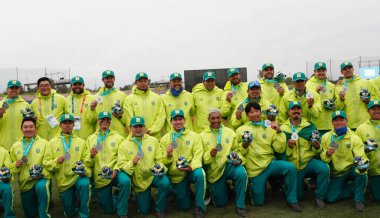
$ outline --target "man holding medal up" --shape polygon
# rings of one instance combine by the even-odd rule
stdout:
[[[21,87],[21,83],[17,80],[10,80],[7,85],[7,95],[0,103],[0,135],[3,137],[0,137],[0,146],[4,148],[9,151],[12,145],[22,137],[22,130],[21,132],[20,127],[23,117],[23,113],[20,113],[20,111],[24,112],[26,108],[30,108],[29,104],[20,96]]]
[[[84,140],[86,140],[90,135],[94,133],[95,129],[96,117],[89,115],[91,103],[96,99],[89,91],[85,90],[85,86],[83,78],[79,76],[76,76],[71,79],[71,89],[70,95],[66,97],[65,106],[65,113],[74,116],[74,127],[73,131],[75,135]]]
[[[170,182],[168,178],[165,174],[167,169],[162,163],[162,155],[161,148],[157,139],[144,133],[145,124],[144,117],[136,116],[131,118],[130,127],[131,133],[123,143],[119,146],[118,161],[119,170],[128,174],[132,179],[134,190],[136,194],[136,200],[139,214],[148,214],[151,207],[151,187],[157,188],[156,207],[155,206],[156,217],[161,218],[165,217],[164,211],[166,211],[167,203],[167,198],[170,187]]]
[[[325,208],[324,198],[326,197],[329,178],[329,169],[328,165],[320,160],[313,158],[321,152],[319,132],[317,130],[314,124],[309,122],[304,118],[302,118],[302,107],[300,102],[294,101],[289,104],[288,114],[289,118],[281,127],[286,136],[287,142],[287,147],[284,153],[284,157],[296,167],[297,173],[297,196],[298,200],[304,199],[304,177],[310,175],[316,175],[317,181],[316,180],[315,203],[318,208]]]
[[[63,114],[60,119],[61,134],[50,141],[44,157],[44,166],[53,173],[56,179],[56,182],[65,214],[68,218],[77,215],[81,218],[89,218],[89,210],[88,206],[90,197],[90,184],[88,176],[91,176],[91,171],[89,168],[85,167],[83,163],[88,153],[86,146],[85,141],[73,134],[74,123],[75,121],[73,116],[69,114]],[[79,202],[79,207],[77,208],[76,202]]]
[[[277,107],[278,107],[282,98],[285,93],[289,91],[287,86],[284,81],[285,77],[282,73],[281,76],[278,75],[275,77],[274,67],[272,63],[266,63],[262,65],[262,66],[260,83],[262,92],[262,97],[273,104]]]
[[[171,122],[173,129],[164,136],[162,138],[160,142],[162,150],[165,155],[163,162],[168,168],[168,175],[173,187],[176,199],[176,204],[181,210],[191,209],[190,194],[190,188],[189,183],[193,183],[195,187],[195,209],[194,214],[196,218],[203,218],[206,209],[205,207],[204,198],[206,186],[206,178],[205,173],[202,167],[203,145],[200,136],[194,132],[185,128],[185,123],[184,112],[179,109],[171,111]]]
[[[368,158],[366,157],[363,142],[356,134],[347,127],[347,117],[344,111],[335,111],[332,115],[332,122],[334,129],[327,133],[322,138],[321,146],[322,148],[321,157],[322,161],[326,162],[330,167],[330,181],[328,188],[326,199],[326,202],[333,203],[340,200],[349,198],[353,192],[354,196],[355,206],[357,211],[363,211],[365,207],[364,205],[365,201],[365,193],[367,181]],[[353,179],[353,184],[348,182]]]
[[[208,118],[210,124],[209,128],[205,129],[200,135],[204,150],[203,158],[206,170],[207,179],[211,186],[211,193],[213,201],[216,207],[222,207],[228,204],[227,180],[232,180],[234,185],[235,193],[235,203],[237,214],[241,217],[247,217],[247,212],[245,209],[245,193],[247,185],[247,174],[245,169],[242,165],[245,160],[238,151],[238,146],[235,132],[231,129],[221,125],[222,118],[219,110],[215,109],[210,111]]]
[[[98,131],[93,134],[87,139],[86,146],[90,151],[86,158],[85,165],[93,169],[93,173],[94,185],[96,190],[99,195],[99,201],[104,214],[112,214],[116,212],[119,217],[127,217],[128,202],[131,186],[130,178],[123,172],[118,172],[117,162],[118,150],[119,146],[123,140],[123,137],[118,134],[114,130],[110,129],[111,121],[111,113],[105,111],[98,114]],[[112,194],[112,186],[118,186],[119,192],[118,198],[115,206]]]
[[[12,162],[12,172],[16,175],[18,175],[18,180],[21,198],[21,203],[24,211],[25,217],[35,217],[46,218],[50,217],[48,212],[50,195],[49,187],[51,176],[50,172],[43,166],[44,155],[48,146],[48,142],[37,134],[36,122],[34,118],[28,117],[23,119],[21,126],[21,129],[23,133],[23,138],[15,143],[11,148],[10,155]]]
[[[59,124],[58,120],[64,112],[65,108],[65,97],[57,93],[57,91],[52,88],[50,80],[46,77],[41,77],[43,78],[39,78],[37,82],[38,90],[36,94],[36,98],[32,101],[31,106],[34,113],[37,119],[37,124],[38,134],[40,137],[49,141],[54,137],[60,132]]]

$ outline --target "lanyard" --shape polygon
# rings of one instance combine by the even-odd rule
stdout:
[[[138,138],[133,136],[133,140],[136,145],[138,146],[138,150],[142,150],[143,136],[141,138],[141,142],[139,142]]]
[[[39,110],[38,108],[41,117],[43,117],[42,114],[42,102],[41,98],[37,98],[39,99]],[[53,112],[54,108],[54,101],[55,103],[54,99],[54,95],[56,94],[53,94],[51,100],[51,109]]]
[[[97,143],[104,142],[105,140],[105,139],[110,132],[110,130],[108,130],[102,135],[104,136],[100,136],[100,132],[101,134],[100,129],[97,136]]]
[[[84,95],[83,99],[82,100],[80,111],[80,114],[82,114],[84,106],[84,105],[87,95]],[[71,101],[72,107],[72,114],[74,114],[75,108],[74,99],[74,95],[72,95],[72,103]]]
[[[172,141],[174,141],[180,137],[181,137],[182,134],[185,128],[182,128],[176,135],[173,131],[172,134]]]
[[[218,136],[214,138],[218,139],[217,140],[217,146],[218,144],[221,145],[222,131],[222,125],[221,125],[218,130]],[[212,128],[210,126],[211,131],[213,132],[214,136],[216,136]]]
[[[35,137],[33,137],[30,141],[27,147],[25,138],[24,137],[22,141],[23,151],[23,156],[27,156],[35,140]]]
[[[299,125],[295,126],[293,125],[291,121],[290,120],[290,124],[292,132],[292,133],[296,133],[297,129],[298,129]]]
[[[69,152],[69,150],[71,146],[73,135],[74,134],[70,134],[70,138],[69,138],[68,142],[66,142],[64,134],[61,134],[61,140],[64,147],[64,149],[65,153]]]
[[[110,94],[110,92],[115,90],[115,88],[111,88],[99,94],[102,96],[105,96],[109,94]]]
[[[256,122],[254,121],[250,121],[250,124],[253,126],[262,126],[263,128],[267,128],[266,127],[263,121]]]
[[[342,135],[337,138],[336,137],[336,141],[338,141],[344,137],[346,135]],[[331,143],[335,141],[334,139],[335,137],[336,136],[332,135],[330,141]]]
[[[236,91],[240,89],[241,86],[237,85],[238,88],[234,88],[236,87],[231,83],[231,86],[232,90],[236,90]]]
[[[15,102],[18,98],[20,96],[16,96],[16,97],[9,99],[6,100],[7,103],[11,104]]]
[[[352,82],[354,78],[354,76],[352,77],[347,81],[346,79],[343,79],[344,86],[347,87],[348,86],[347,82]]]

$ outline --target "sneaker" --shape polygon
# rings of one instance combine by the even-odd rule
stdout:
[[[361,212],[363,212],[365,207],[364,204],[358,201],[354,203],[356,204],[355,205],[356,211]]]
[[[194,217],[197,218],[204,218],[205,217],[204,213],[200,207],[196,207],[194,211]]]
[[[236,208],[237,215],[240,217],[247,217],[247,211],[243,208]]]
[[[165,218],[166,216],[163,212],[157,211],[156,214],[156,218]]]
[[[297,212],[301,212],[302,211],[300,207],[297,203],[293,203],[293,204],[288,203],[287,205],[292,211]]]
[[[325,202],[321,199],[316,198],[315,200],[315,204],[317,208],[321,208],[319,209],[325,208]]]
[[[206,192],[204,202],[207,207],[210,203],[211,201],[211,195],[209,191],[207,189]]]

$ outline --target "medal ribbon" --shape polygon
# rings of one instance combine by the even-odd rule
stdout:
[[[9,99],[6,100],[7,103],[11,104],[15,102],[18,98],[20,96],[16,96],[16,97]]]
[[[115,90],[115,88],[111,88],[99,94],[102,96],[105,96],[109,94],[110,94],[110,92]]]
[[[330,141],[332,144],[335,140],[335,136],[333,135],[332,135]],[[338,141],[344,137],[346,135],[342,135],[337,138],[336,137],[336,141]]]
[[[257,122],[255,121],[250,121],[250,124],[253,126],[263,126],[261,127],[266,128],[265,123],[262,121]]]
[[[133,138],[134,143],[138,146],[138,150],[141,151],[142,150],[143,136],[141,138],[141,142],[139,142],[138,138],[133,136],[132,138]]]
[[[179,138],[182,134],[185,128],[182,128],[179,132],[175,134],[176,133],[172,132],[172,142]]]
[[[290,122],[292,133],[296,133],[297,130],[299,126],[296,126],[296,127]]]
[[[343,83],[346,88],[348,86],[347,82],[352,82],[354,78],[354,76],[352,76],[351,79],[348,80],[348,81],[345,79],[343,79]]]
[[[70,134],[70,136],[68,140],[68,143],[66,140],[64,134],[61,134],[61,139],[64,149],[65,153],[68,153],[71,146],[73,135],[74,134]]]
[[[221,146],[222,131],[222,126],[221,124],[218,130],[218,134],[217,138],[214,131],[210,126],[210,129],[213,133],[216,139],[218,145],[219,143]]]
[[[83,97],[80,110],[80,114],[82,114],[84,106],[84,105],[87,95],[83,95],[85,96]],[[74,100],[74,96],[72,94],[72,103],[71,101],[72,107],[72,114],[74,114],[75,108]]]
[[[236,91],[240,89],[241,86],[239,85],[235,86],[239,88],[235,88],[235,87],[231,82],[231,88],[232,90],[236,90]]]
[[[35,138],[34,136],[31,140],[30,138],[30,141],[27,147],[26,142],[25,138],[24,137],[22,141],[23,151],[23,156],[27,156],[35,140]]]
[[[100,129],[97,136],[97,143],[100,143],[105,141],[105,139],[110,132],[110,130],[108,130],[102,135],[104,136],[100,136],[100,132],[101,134]]]

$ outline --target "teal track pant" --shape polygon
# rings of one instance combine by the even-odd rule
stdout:
[[[89,216],[89,211],[90,189],[90,182],[88,177],[78,177],[74,185],[67,190],[63,192],[60,193],[61,200],[66,217],[72,217],[78,214],[80,218],[88,218]],[[79,206],[77,209],[77,202],[79,202]]]
[[[21,192],[21,201],[25,216],[25,217],[30,218],[38,216],[40,218],[46,218],[51,216],[48,212],[50,199],[50,195],[49,186],[50,182],[51,181],[44,178],[36,181],[34,186],[29,190],[24,192]]]
[[[13,210],[13,206],[14,200],[12,187],[11,187],[10,183],[8,183],[0,182],[0,198],[2,201],[2,202],[4,209],[4,217],[7,218],[14,218],[15,216]]]
[[[234,185],[235,193],[235,204],[237,208],[245,208],[245,195],[247,184],[247,174],[245,168],[241,165],[237,166],[231,165],[233,164],[227,163],[224,172],[221,178],[220,178],[215,182],[210,185],[211,189],[211,193],[214,204],[217,207],[222,207],[228,205],[228,197],[227,188],[228,184],[225,182],[228,180],[232,180]]]
[[[128,175],[123,172],[119,171],[116,178],[108,185],[99,189],[97,189],[97,192],[99,196],[99,201],[102,208],[104,214],[113,214],[116,210],[117,215],[122,216],[126,216],[128,212],[128,199],[130,194],[131,188],[131,181]],[[119,193],[118,198],[114,199],[112,195],[112,186],[117,186],[119,189]]]
[[[195,197],[196,199],[195,206],[201,208],[204,212],[206,209],[204,199],[206,187],[206,178],[204,170],[202,168],[198,168],[191,172],[188,172],[187,175],[183,181],[179,183],[173,184],[172,184],[175,195],[177,207],[182,210],[186,210],[191,208],[190,195],[190,190],[189,183],[193,183],[195,187]]]
[[[297,173],[296,169],[292,163],[286,161],[280,160],[274,160],[268,165],[266,169],[257,176],[249,178],[249,183],[251,198],[254,204],[259,206],[264,204],[265,200],[265,189],[266,183],[269,177],[274,176],[285,176],[285,181],[287,201],[292,204],[297,202]]]
[[[320,160],[315,159],[311,159],[304,169],[298,172],[297,175],[297,194],[298,200],[303,199],[304,197],[304,180],[305,176],[312,175],[316,175],[317,177],[317,185],[315,193],[315,197],[323,200],[326,198],[327,190],[329,182],[329,166],[325,163]]]
[[[151,186],[157,188],[157,194],[155,211],[160,212],[165,212],[167,207],[167,199],[169,191],[171,187],[170,181],[166,175],[161,175],[163,176],[154,176]],[[145,191],[136,193],[136,200],[139,214],[147,214],[150,212],[151,206],[151,187],[147,187],[149,188]]]
[[[354,165],[345,175],[338,177],[330,177],[330,182],[328,188],[326,199],[326,202],[333,203],[339,200],[346,199],[351,197],[352,193],[354,193],[354,198],[355,202],[360,202],[364,204],[365,202],[365,191],[367,183],[367,174],[357,174]],[[354,183],[349,184],[348,181],[353,178]]]
[[[370,191],[371,195],[371,199],[375,201],[380,201],[380,175],[376,176],[369,176],[369,181],[371,189]]]

